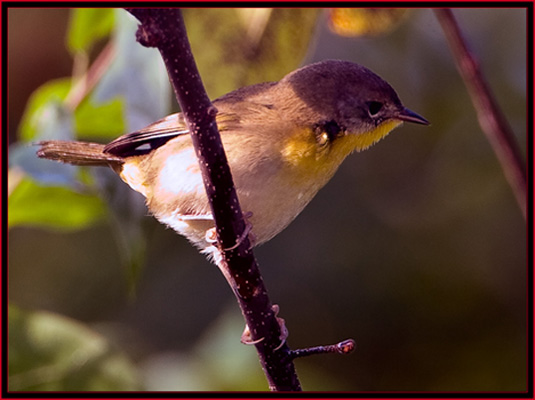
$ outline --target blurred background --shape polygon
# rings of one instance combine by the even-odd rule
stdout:
[[[391,83],[406,106],[431,120],[430,128],[407,124],[369,150],[349,157],[332,180],[285,231],[255,251],[273,302],[279,305],[290,334],[288,342],[292,349],[332,343],[351,337],[357,341],[356,351],[348,356],[325,355],[295,360],[303,389],[318,391],[525,391],[527,386],[526,285],[526,224],[491,147],[485,137],[437,20],[430,9],[386,10],[253,9],[196,9],[183,12],[203,80],[212,98],[246,84],[278,79],[301,65],[329,58],[345,59],[365,65]],[[137,23],[124,10],[8,9],[9,137],[9,390],[160,390],[173,391],[268,390],[254,348],[239,344],[244,324],[237,304],[221,273],[183,239],[148,216],[142,198],[106,169],[83,170],[37,159],[28,142],[45,138],[77,138],[105,142],[178,110],[157,51],[140,47],[133,38]],[[454,9],[454,13],[525,154],[526,134],[526,9]],[[92,64],[106,67],[94,86],[76,85],[80,77],[93,74]]]

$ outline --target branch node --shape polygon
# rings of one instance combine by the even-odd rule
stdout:
[[[212,117],[215,117],[217,115],[218,111],[218,109],[212,104],[208,107],[207,111],[208,115]]]
[[[165,35],[159,27],[160,24],[155,20],[155,16],[151,9],[143,8],[125,8],[125,10],[129,12],[141,22],[138,26],[136,33],[136,40],[145,47],[158,47],[162,42],[165,37]]]
[[[139,43],[145,47],[157,47],[160,45],[162,38],[162,32],[153,24],[140,24],[136,32],[136,39]]]

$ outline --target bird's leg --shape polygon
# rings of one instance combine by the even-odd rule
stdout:
[[[238,247],[248,235],[250,236],[251,246],[252,248],[254,245],[254,236],[251,231],[252,229],[252,225],[249,221],[249,219],[253,216],[252,212],[247,212],[243,215],[245,222],[245,228],[243,232],[238,239],[236,243],[236,244],[231,247],[224,249],[228,251],[229,251],[234,249]]]
[[[286,341],[287,337],[288,337],[289,333],[288,329],[286,328],[285,321],[283,318],[278,317],[278,315],[280,308],[276,303],[272,307],[272,311],[274,312],[275,316],[280,327],[281,335],[278,337],[281,341],[279,345],[274,349],[275,351],[282,347]],[[266,338],[263,337],[254,341],[252,339],[250,330],[247,324],[241,336],[241,343],[248,345],[253,345],[259,343]]]
[[[209,244],[213,244],[217,242],[216,228],[214,227],[209,229],[208,229],[205,234],[205,239]]]
[[[249,239],[251,243],[251,247],[253,247],[256,240],[254,235],[251,231],[252,229],[252,225],[248,220],[253,216],[252,212],[246,212],[244,215],[244,219],[246,224],[245,229],[236,242],[233,246],[224,249],[225,251],[229,251],[234,249],[238,247],[249,234]],[[205,238],[206,241],[211,244],[215,243],[217,241],[216,228],[214,227],[206,231]]]

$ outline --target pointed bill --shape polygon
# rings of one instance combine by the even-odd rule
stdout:
[[[402,109],[396,117],[397,118],[403,121],[421,124],[425,125],[429,125],[431,123],[424,118],[418,114],[412,111],[407,108]]]

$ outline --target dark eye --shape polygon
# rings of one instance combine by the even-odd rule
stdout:
[[[375,101],[372,101],[367,103],[368,107],[368,111],[370,116],[373,117],[377,115],[383,107],[383,103]]]

